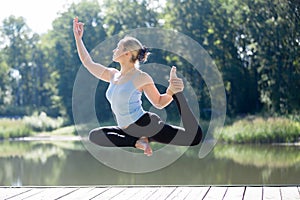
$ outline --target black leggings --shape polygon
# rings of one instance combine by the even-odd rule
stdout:
[[[157,142],[166,144],[170,144],[184,146],[192,146],[196,145],[200,143],[202,139],[202,130],[197,121],[194,115],[189,107],[185,98],[182,92],[180,92],[173,95],[173,98],[175,101],[180,113],[182,122],[184,128],[167,124],[160,119],[160,117],[153,113],[147,112],[139,119],[134,123],[130,125],[126,128],[122,129],[116,126],[104,127],[97,128],[92,130],[89,134],[89,140],[94,143],[101,146],[110,147],[135,147],[136,142],[139,138],[143,136],[148,137],[150,142]]]

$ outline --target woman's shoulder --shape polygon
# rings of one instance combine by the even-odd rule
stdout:
[[[152,82],[152,77],[146,72],[143,71],[139,69],[138,70],[139,75],[138,73],[138,79],[147,81],[151,80]]]
[[[154,83],[152,77],[147,73],[139,69],[138,70],[138,75],[136,79],[134,81],[135,86],[138,88],[140,88],[145,85]]]

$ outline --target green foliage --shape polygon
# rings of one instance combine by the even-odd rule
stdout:
[[[2,55],[0,50],[0,83],[0,105],[5,104],[5,103],[10,101],[11,96],[7,90],[9,89],[9,77],[7,75],[9,72],[9,68],[6,62],[5,61],[3,53]]]
[[[32,132],[32,130],[24,123],[22,119],[1,119],[0,122],[0,139],[5,139],[17,137],[22,137],[29,136]]]
[[[241,114],[253,114],[263,112],[282,115],[299,114],[300,104],[300,68],[300,27],[299,0],[197,0],[193,1],[179,0],[167,0],[165,5],[160,5],[161,1],[157,0],[103,0],[99,6],[98,0],[84,0],[76,4],[72,4],[53,21],[53,29],[42,35],[38,35],[32,32],[23,17],[8,16],[3,22],[0,28],[1,39],[0,54],[0,115],[30,115],[35,111],[44,111],[52,117],[63,116],[69,118],[72,124],[72,93],[75,76],[81,64],[77,54],[72,31],[72,20],[76,16],[85,23],[84,41],[89,50],[93,49],[102,41],[115,34],[122,34],[128,30],[143,27],[158,27],[176,30],[189,36],[205,48],[216,64],[222,75],[227,96],[227,114],[232,117]],[[206,116],[203,110],[210,107],[211,101],[209,91],[203,79],[191,65],[186,60],[170,53],[154,49],[149,61],[169,65],[177,65],[179,70],[190,83],[198,98],[202,116]],[[112,119],[111,111],[104,96],[107,84],[99,83],[95,97],[98,103],[95,107],[97,113],[101,113],[100,121],[108,121]],[[111,66],[117,66],[113,62]]]
[[[259,117],[254,118],[250,117],[248,118],[239,120],[235,122],[231,125],[224,127],[221,134],[216,138],[221,141],[229,143],[279,143],[286,142],[284,143],[298,142],[300,135],[300,123],[286,118],[272,117],[266,119]]]
[[[1,80],[5,81],[3,86],[1,89],[5,95],[2,106],[0,108],[0,113],[6,115],[16,115],[20,116],[27,115],[31,115],[33,111],[27,111],[27,107],[34,110],[47,108],[46,111],[55,115],[61,114],[58,109],[54,110],[53,107],[58,106],[57,102],[51,101],[51,98],[55,97],[57,94],[56,80],[50,75],[53,73],[53,69],[49,64],[48,48],[43,47],[51,41],[47,41],[43,44],[40,43],[40,37],[36,34],[32,33],[30,29],[26,26],[25,20],[21,17],[11,16],[4,21],[1,31],[4,39],[7,40],[6,44],[1,51],[1,57],[3,60],[1,64],[1,68],[9,68],[2,71],[1,75]]]
[[[35,114],[31,116],[25,116],[22,118],[16,118],[18,119],[10,118],[4,118],[0,119],[0,139],[5,139],[19,137],[24,137],[43,132],[49,132],[49,134],[54,135],[59,135],[74,134],[75,132],[74,128],[73,126],[67,127],[61,127],[64,125],[64,121],[62,117],[53,118],[49,117],[46,113],[42,112],[39,115]]]
[[[64,135],[76,135],[77,133],[74,126],[72,124],[71,126],[67,126],[56,129],[50,132],[49,131],[49,135],[61,135],[59,136]]]
[[[59,117],[56,119],[50,117],[49,118],[45,112],[41,112],[39,115],[27,116],[24,117],[23,120],[26,126],[27,126],[34,131],[38,132],[47,131],[51,131],[60,128],[63,124],[64,122],[62,118],[60,117]]]
[[[26,24],[24,18],[20,17],[11,16],[3,21],[2,31],[2,35],[4,39],[8,41],[4,47],[3,52],[5,56],[5,60],[11,71],[5,75],[9,75],[10,81],[10,86],[12,94],[12,104],[19,106],[21,106],[35,103],[34,95],[36,83],[36,67],[34,62],[32,62],[32,52],[36,50],[36,45],[40,37],[36,34],[32,34],[30,28]],[[21,95],[23,94],[33,94],[31,95]]]
[[[200,43],[210,54],[216,63],[222,73],[227,94],[228,108],[228,114],[233,115],[241,113],[254,113],[262,110],[262,105],[267,112],[279,112],[283,114],[290,113],[299,109],[299,93],[295,93],[299,88],[299,64],[295,64],[299,54],[299,31],[299,16],[298,14],[299,4],[294,1],[263,1],[259,0],[239,1],[200,0],[192,1],[169,0],[165,12],[166,27],[175,29],[188,35]],[[199,99],[206,102],[209,95],[200,91]],[[200,82],[193,78],[198,86]]]
[[[61,14],[61,16],[54,20],[53,25],[53,30],[49,33],[52,38],[53,36],[53,46],[50,51],[52,55],[50,61],[51,65],[55,68],[57,77],[57,82],[58,96],[54,100],[62,104],[67,116],[72,120],[72,97],[73,85],[75,80],[76,74],[81,64],[79,60],[76,48],[72,30],[72,21],[77,15],[81,21],[85,23],[85,30],[84,37],[85,43],[88,49],[92,49],[101,41],[106,37],[102,22],[102,17],[99,16],[100,8],[97,0],[93,1],[83,1],[78,4],[72,4],[67,11]],[[61,106],[57,107],[61,109]]]
[[[106,29],[107,34],[111,36],[117,34],[121,33],[128,30],[143,27],[156,27],[158,24],[157,13],[150,9],[148,9],[148,4],[150,4],[150,1],[142,0],[121,0],[123,1],[115,0],[105,0],[102,6],[104,24],[103,24]]]
[[[289,5],[289,1],[262,1],[258,0],[254,1],[243,1],[242,5],[247,11],[245,15],[241,15],[240,19],[243,21],[243,26],[239,29],[240,35],[244,37],[238,40],[242,50],[240,54],[244,58],[242,59],[254,76],[257,91],[259,92],[260,100],[268,112],[286,114],[299,109],[299,103],[295,105],[295,101],[299,101],[299,95],[294,92],[299,89],[299,79],[300,75],[298,71],[300,65],[296,66],[294,60],[299,60],[298,56],[300,51],[298,42],[299,34],[298,30],[300,25],[299,18],[295,15],[296,11],[300,6],[295,3],[293,6]]]

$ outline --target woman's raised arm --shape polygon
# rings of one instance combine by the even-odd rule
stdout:
[[[138,88],[142,90],[143,90],[146,96],[152,104],[154,106],[159,109],[163,109],[164,108],[171,103],[172,99],[173,101],[172,95],[178,92],[179,92],[183,91],[184,87],[184,85],[182,79],[177,77],[176,72],[176,67],[173,66],[170,72],[169,88],[168,86],[167,91],[165,94],[160,94],[154,83],[152,79],[148,74],[144,73],[140,76],[140,82],[141,87]]]
[[[88,70],[88,71],[96,77],[104,81],[109,82],[111,78],[113,73],[117,72],[117,70],[112,68],[108,68],[100,64],[94,62],[88,52],[86,48],[82,39],[83,34],[84,30],[84,24],[81,22],[79,22],[77,16],[73,21],[73,30],[76,43],[76,45],[79,57],[82,63]]]

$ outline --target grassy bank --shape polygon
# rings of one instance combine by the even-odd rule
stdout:
[[[0,139],[6,139],[16,137],[23,137],[31,135],[33,133],[32,129],[25,124],[24,120],[20,119],[7,119],[5,118],[0,120]]]
[[[4,118],[0,119],[0,139],[6,139],[11,138],[24,137],[41,134],[46,135],[71,135],[75,133],[74,126],[69,126],[65,127],[64,122],[62,118],[53,118],[49,117],[44,113],[38,114],[40,115],[27,116],[18,119],[14,119]]]
[[[221,133],[217,137],[218,140],[222,142],[244,144],[249,143],[290,143],[299,142],[300,132],[300,123],[298,118],[291,119],[280,117],[274,117],[264,118],[256,116],[252,116],[236,120],[230,120],[231,122],[223,128]],[[4,139],[37,135],[75,135],[75,128],[73,125],[65,127],[62,118],[51,118],[44,114],[46,113],[41,113],[40,115],[36,115],[19,119],[6,119],[4,118],[0,119],[0,139]],[[209,123],[201,121],[205,133]],[[88,126],[85,131],[88,132],[93,126]]]
[[[225,126],[222,131],[220,135],[218,136],[218,140],[223,142],[230,143],[237,143],[241,144],[246,143],[293,143],[299,141],[300,133],[300,124],[298,121],[286,118],[280,117],[271,117],[267,118],[257,117],[246,117],[248,118],[238,120],[234,122],[230,125]]]

